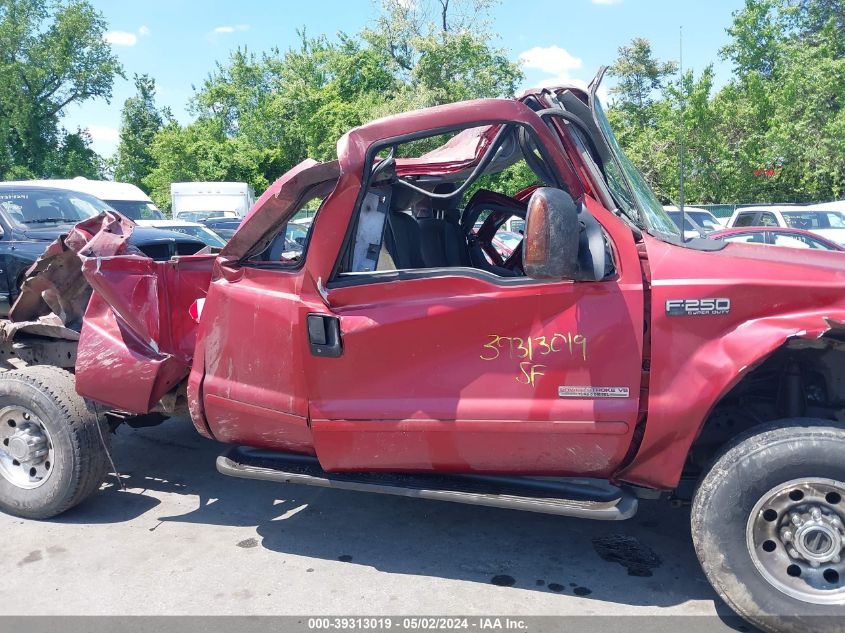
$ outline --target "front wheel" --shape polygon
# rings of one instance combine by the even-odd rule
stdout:
[[[25,369],[0,373],[0,511],[25,518],[42,519],[58,515],[81,502],[98,489],[107,471],[108,457],[106,446],[107,434],[100,424],[97,416],[75,392],[73,375],[56,367],[34,366]]]
[[[727,446],[702,479],[692,505],[692,533],[696,552],[709,581],[729,606],[759,628],[774,633],[817,631],[822,633],[845,632],[845,453],[845,428],[825,420],[788,420],[750,431]]]

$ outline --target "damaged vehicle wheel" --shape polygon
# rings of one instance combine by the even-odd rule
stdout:
[[[696,552],[709,581],[729,606],[759,628],[775,633],[816,631],[826,633],[845,630],[845,460],[845,428],[831,421],[795,418],[752,430],[727,446],[702,479],[692,505],[692,533]]]
[[[104,443],[108,440],[106,428],[98,428],[98,417],[75,392],[73,374],[54,367],[37,366],[0,374],[0,510],[24,518],[43,519],[55,516],[80,503],[98,489],[107,471],[108,457]]]

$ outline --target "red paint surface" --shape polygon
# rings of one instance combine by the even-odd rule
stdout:
[[[163,396],[185,378],[191,365],[196,339],[197,324],[189,316],[190,305],[204,294],[210,282],[212,265],[216,256],[197,255],[160,263],[139,255],[85,259],[82,270],[94,292],[86,312],[78,349],[76,369],[76,390],[90,399],[131,412],[143,413],[153,408]]]

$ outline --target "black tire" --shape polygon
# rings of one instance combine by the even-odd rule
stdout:
[[[35,366],[0,374],[0,413],[8,406],[23,407],[36,415],[49,434],[53,452],[49,475],[40,486],[30,489],[17,486],[0,471],[0,511],[24,518],[43,519],[54,517],[80,503],[98,490],[108,470],[109,459],[104,442],[108,442],[108,432],[103,424],[98,430],[98,416],[75,391],[73,374],[58,368],[47,366]]]
[[[835,422],[813,419],[794,419],[781,421],[752,429],[724,447],[700,482],[693,499],[691,515],[692,536],[697,556],[708,579],[721,598],[737,613],[760,629],[773,633],[810,632],[832,633],[845,631],[845,604],[815,604],[794,598],[771,584],[756,567],[746,540],[746,532],[750,517],[758,503],[774,489],[793,480],[821,478],[845,482],[845,427]]]

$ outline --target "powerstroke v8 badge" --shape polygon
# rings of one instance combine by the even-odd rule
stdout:
[[[730,299],[726,298],[705,298],[703,299],[672,299],[666,301],[666,314],[669,316],[692,316],[715,315],[727,315],[730,311]]]

